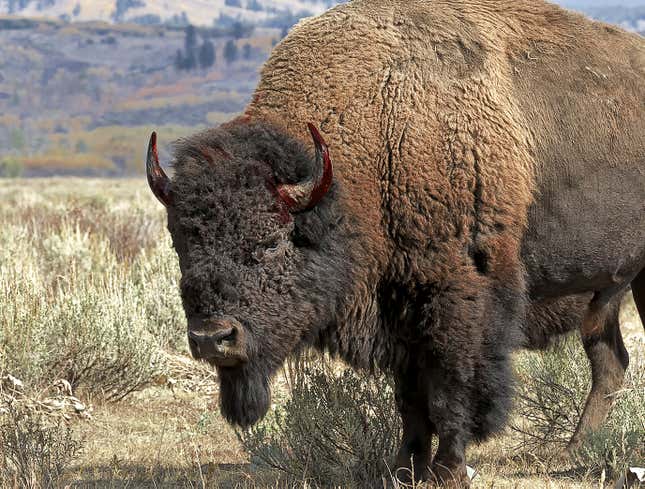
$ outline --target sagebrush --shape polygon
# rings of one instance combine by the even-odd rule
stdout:
[[[520,435],[519,447],[543,460],[562,455],[582,413],[591,384],[591,371],[580,340],[575,334],[559,342],[548,351],[540,353],[523,353],[518,357],[517,370],[521,381],[517,399],[517,420],[510,426]],[[642,465],[645,458],[645,358],[642,348],[634,348],[623,386],[617,394],[613,409],[601,428],[586,438],[580,448],[570,455],[574,464],[599,473],[604,470],[611,476],[624,471],[629,465]]]
[[[382,376],[368,377],[346,368],[339,370],[328,362],[309,362],[291,374],[291,397],[282,405],[278,406],[257,426],[240,434],[243,445],[251,454],[253,462],[282,471],[290,481],[308,481],[320,487],[365,487],[380,480],[392,464],[389,458],[395,454],[400,435],[400,424],[391,384]]]
[[[109,399],[118,399],[143,386],[164,370],[164,349],[183,347],[183,312],[178,293],[178,270],[176,258],[164,229],[162,211],[151,199],[119,195],[119,187],[105,181],[105,192],[87,191],[83,182],[77,181],[79,191],[60,195],[56,187],[31,187],[27,190],[17,185],[5,184],[0,190],[4,205],[0,207],[0,307],[0,372],[12,374],[35,388],[57,378],[67,379],[74,386]]]
[[[0,483],[3,488],[30,489],[54,489],[60,487],[66,469],[77,456],[82,444],[62,417],[49,417],[34,411],[16,402],[3,402],[1,407],[0,426]]]

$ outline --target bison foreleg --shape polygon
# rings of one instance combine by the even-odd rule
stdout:
[[[429,475],[429,469],[432,454],[431,450],[432,436],[434,432],[434,427],[429,417],[428,408],[428,392],[419,376],[419,368],[415,365],[403,369],[395,376],[397,406],[402,419],[403,431],[401,444],[396,461],[396,471],[395,475],[398,480],[406,484],[427,479]]]
[[[422,326],[426,348],[422,375],[427,386],[430,418],[436,428],[440,444],[431,466],[432,477],[441,484],[451,487],[467,487],[469,483],[466,470],[465,450],[473,439],[482,440],[501,429],[506,421],[511,404],[513,382],[510,365],[510,352],[517,347],[521,321],[524,316],[524,296],[521,288],[496,287],[494,282],[469,269],[463,269],[440,286],[428,291],[425,302],[421,308],[425,316]]]

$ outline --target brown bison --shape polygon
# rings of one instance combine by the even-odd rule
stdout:
[[[168,211],[168,225],[181,266],[181,288],[191,352],[217,367],[221,384],[221,411],[230,422],[246,427],[264,416],[270,403],[270,379],[289,354],[307,345],[333,353],[358,369],[382,369],[394,375],[404,432],[397,463],[404,468],[413,462],[419,477],[466,484],[465,451],[470,442],[484,439],[504,426],[513,396],[509,354],[518,347],[541,347],[553,336],[579,327],[592,365],[594,384],[577,436],[599,424],[609,408],[607,396],[620,385],[627,361],[618,326],[618,303],[630,284],[642,317],[645,311],[645,43],[642,38],[536,0],[357,0],[300,23],[275,49],[264,69],[253,100],[239,119],[180,141],[175,148],[173,180],[168,179],[158,164],[154,134],[147,159],[149,184]],[[440,440],[433,459],[429,451],[433,434]]]

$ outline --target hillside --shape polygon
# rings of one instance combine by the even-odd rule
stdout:
[[[158,129],[163,143],[231,118],[246,105],[257,81],[259,69],[273,47],[302,16],[321,11],[335,1],[331,0],[191,0],[163,3],[151,0],[0,0],[0,12],[14,12],[0,17],[0,176],[22,175],[31,176],[66,175],[121,176],[140,174],[147,137],[152,129]],[[645,30],[645,6],[638,8],[636,0],[625,1],[625,8],[597,7],[602,2],[562,0],[573,4],[589,6],[591,16],[634,29]],[[58,17],[93,20],[79,21],[62,20]],[[203,25],[195,28],[189,22]]]
[[[275,22],[290,16],[300,17],[318,14],[340,1],[336,0],[184,0],[180,2],[170,2],[159,0],[0,0],[0,14],[9,14],[27,17],[42,17],[75,21],[90,21],[121,22],[145,24],[196,25],[211,26],[236,20],[254,24]],[[625,24],[629,27],[636,28],[638,18],[645,19],[645,0],[553,0],[564,7],[582,11],[601,18],[614,17],[616,11],[623,12],[619,15],[627,16]]]
[[[266,21],[282,16],[300,13],[299,16],[318,14],[338,2],[334,0],[184,0],[180,2],[170,2],[158,0],[0,0],[0,14],[10,14],[28,17],[43,17],[76,21],[95,21],[155,24],[163,23],[180,24],[190,23],[194,25],[211,26],[230,18],[255,23]]]
[[[258,69],[282,34],[282,30],[274,28],[194,30],[190,41],[186,30],[159,26],[122,25],[101,23],[68,23],[60,21],[0,18],[0,167],[21,167],[26,175],[72,174],[119,175],[138,173],[143,146],[151,129],[157,128],[165,142],[229,118],[242,109],[255,86]],[[212,56],[202,59],[205,44],[212,46]],[[202,61],[213,65],[204,66]]]

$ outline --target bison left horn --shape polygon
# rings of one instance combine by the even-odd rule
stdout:
[[[282,184],[277,187],[277,191],[280,197],[285,203],[291,212],[298,212],[307,210],[315,207],[326,194],[330,188],[333,178],[333,173],[332,164],[327,145],[317,129],[313,124],[309,123],[307,125],[315,145],[316,155],[315,165],[312,177],[308,180],[295,184]]]
[[[156,131],[151,134],[147,152],[146,167],[147,180],[152,191],[159,201],[165,206],[169,206],[171,202],[170,187],[170,181],[159,163],[156,141]]]

